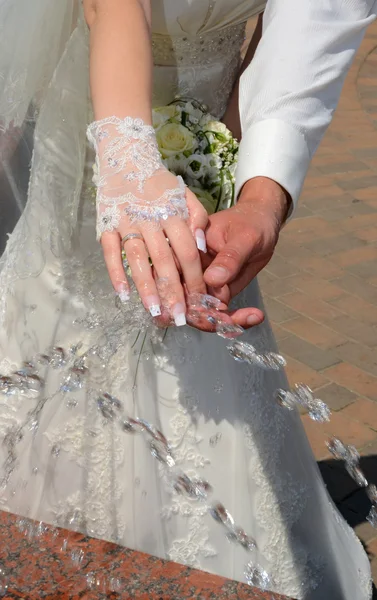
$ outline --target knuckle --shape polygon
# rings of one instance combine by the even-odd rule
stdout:
[[[139,244],[135,241],[130,241],[127,243],[126,250],[126,255],[128,260],[135,260],[139,258],[140,258],[144,248]]]
[[[223,255],[224,259],[230,262],[239,262],[241,258],[241,254],[239,250],[235,248],[231,247],[229,247],[223,250],[222,257]]]
[[[154,261],[157,263],[163,264],[167,264],[169,263],[171,258],[171,254],[170,251],[162,248],[157,248],[154,254]]]
[[[185,262],[191,265],[199,261],[199,254],[195,246],[191,246],[186,248],[183,254]]]

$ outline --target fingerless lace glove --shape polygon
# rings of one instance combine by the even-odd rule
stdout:
[[[123,217],[127,217],[131,223],[149,223],[158,228],[169,217],[177,216],[182,219],[188,219],[185,188],[182,178],[173,176],[163,164],[153,127],[144,123],[142,119],[127,117],[123,119],[116,117],[110,117],[88,125],[87,136],[96,151],[96,164],[94,182],[97,188],[96,202],[97,208],[97,239],[101,239],[102,233],[117,230]]]

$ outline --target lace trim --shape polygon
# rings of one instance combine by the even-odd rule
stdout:
[[[159,223],[166,220],[171,216],[187,219],[188,213],[183,179],[172,176],[163,165],[153,127],[145,124],[142,119],[110,117],[93,123],[88,127],[87,134],[96,151],[96,172],[94,182],[97,187],[97,235],[99,239],[104,232],[110,232],[118,228],[123,216],[128,216],[132,224],[142,221]],[[170,181],[178,181],[180,187],[170,188]]]
[[[124,523],[117,515],[116,528],[114,532],[114,506],[120,500],[122,493],[119,484],[115,484],[111,475],[114,466],[120,467],[124,459],[124,448],[118,432],[111,425],[106,427],[95,425],[88,429],[86,417],[81,417],[70,420],[62,426],[45,433],[51,447],[58,452],[66,452],[80,467],[85,468],[87,478],[84,493],[77,492],[57,504],[53,510],[56,525],[78,530],[91,536],[118,542],[122,538],[125,527]]]
[[[177,494],[173,490],[170,505],[163,508],[162,513],[162,518],[167,519],[174,517],[180,517],[186,520],[186,527],[188,534],[185,538],[174,540],[167,554],[170,560],[188,565],[195,568],[201,568],[200,558],[216,557],[217,552],[210,543],[209,527],[206,523],[207,512],[206,508]],[[172,433],[169,443],[176,459],[178,466],[182,466],[190,477],[199,477],[199,470],[210,464],[209,460],[197,450],[202,438],[196,432],[190,416],[177,399],[175,403],[176,413],[169,422]],[[191,465],[193,469],[186,469]]]

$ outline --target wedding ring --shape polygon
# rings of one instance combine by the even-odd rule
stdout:
[[[144,241],[142,234],[138,233],[129,233],[123,237],[121,241],[122,245],[123,246],[127,241],[135,239],[140,239],[138,240]]]

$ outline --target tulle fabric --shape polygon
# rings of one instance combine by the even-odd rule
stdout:
[[[4,317],[6,309],[5,292],[11,292],[12,281],[38,274],[43,268],[45,261],[42,241],[48,241],[48,245],[56,256],[63,256],[70,252],[73,232],[75,226],[85,161],[86,143],[85,130],[88,119],[88,53],[86,28],[83,17],[82,5],[75,0],[60,0],[56,3],[49,0],[1,0],[0,5],[0,76],[1,80],[0,99],[0,254],[6,245],[7,238],[17,223],[16,232],[11,236],[0,261],[0,280],[3,292],[0,302],[0,324]],[[32,209],[37,200],[43,211],[43,219]],[[38,182],[43,177],[46,185],[39,186]]]

